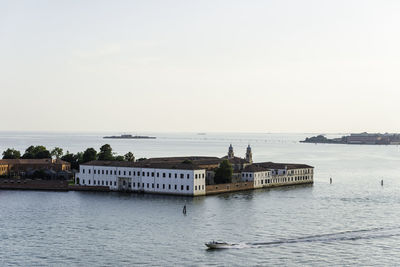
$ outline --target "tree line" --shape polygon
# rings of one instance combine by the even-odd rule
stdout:
[[[24,155],[23,153],[21,157],[21,152],[12,148],[9,148],[2,153],[4,159],[37,159],[52,158],[52,157],[66,161],[70,163],[72,169],[79,169],[79,165],[93,160],[116,161],[134,161],[135,158],[132,152],[129,152],[124,155],[116,155],[109,144],[104,144],[106,145],[101,146],[98,153],[94,148],[87,148],[84,152],[79,152],[75,154],[68,151],[64,154],[63,149],[59,147],[49,150],[44,146],[31,146],[26,149]]]

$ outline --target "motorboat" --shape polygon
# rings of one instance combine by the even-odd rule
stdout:
[[[237,244],[235,244],[224,242],[210,241],[212,242],[205,243],[206,246],[211,249],[224,249],[229,248],[236,245]]]

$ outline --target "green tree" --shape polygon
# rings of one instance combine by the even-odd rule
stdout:
[[[63,155],[63,149],[58,147],[55,147],[51,152],[51,156],[53,156],[57,158],[58,159],[62,157]]]
[[[43,146],[31,146],[26,149],[24,154],[22,157],[22,158],[27,159],[38,159],[47,158],[51,158],[51,155],[49,151]]]
[[[114,160],[117,161],[124,161],[125,159],[125,157],[121,155],[119,155],[115,157]]]
[[[71,165],[71,169],[79,170],[79,165],[80,164],[79,159],[79,153],[75,155],[76,154],[70,153],[68,150],[67,153],[60,158],[65,161],[70,163]]]
[[[51,155],[49,151],[45,149],[45,150],[38,151],[35,156],[35,158],[39,159],[50,158],[51,158]]]
[[[34,148],[36,147],[32,146],[29,146],[25,151],[25,152],[22,157],[24,159],[30,159],[34,158],[35,154],[34,156]]]
[[[132,163],[135,159],[135,158],[132,152],[129,152],[125,154],[124,157],[125,161],[132,161]]]
[[[233,169],[232,166],[229,161],[225,159],[225,160],[222,161],[217,169],[216,168],[214,179],[215,183],[220,184],[224,183],[228,183],[232,182]]]
[[[84,152],[82,156],[82,163],[87,163],[85,162],[93,161],[97,159],[97,151],[93,148],[87,148]]]
[[[12,149],[9,148],[2,153],[3,157],[3,159],[18,159],[22,156],[21,155],[20,151],[16,150],[12,148]]]
[[[98,155],[98,159],[101,160],[110,161],[114,160],[114,156],[113,155],[111,146],[108,144],[104,144],[100,149],[100,151]]]

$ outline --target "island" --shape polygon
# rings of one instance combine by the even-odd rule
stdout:
[[[304,140],[299,142],[306,143],[318,143],[341,144],[352,144],[375,145],[400,145],[400,134],[394,133],[395,134],[387,133],[383,134],[379,133],[370,133],[364,132],[362,133],[352,133],[349,135],[338,138],[333,138],[329,139],[323,135],[319,135],[311,137],[308,137]]]
[[[128,134],[124,134],[126,135],[114,136],[105,136],[102,138],[111,139],[156,139],[156,137],[150,136],[141,136],[135,135],[135,136]]]

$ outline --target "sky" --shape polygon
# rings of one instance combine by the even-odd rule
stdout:
[[[202,0],[87,1],[28,1],[0,0],[0,112],[1,116],[0,131],[91,131],[142,132],[150,131],[171,132],[308,132],[323,133],[346,132],[400,132],[400,125],[396,117],[400,112],[400,1],[336,0],[295,1],[285,0],[268,1]]]

